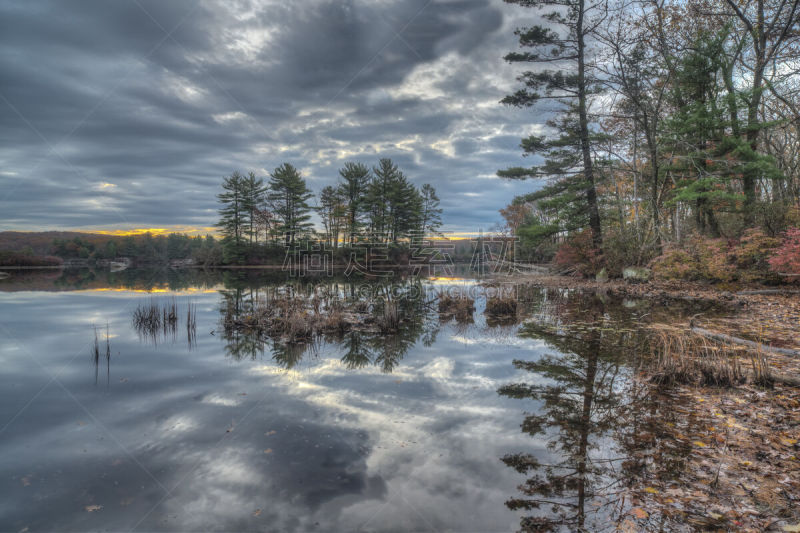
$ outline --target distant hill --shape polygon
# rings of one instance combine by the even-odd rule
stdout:
[[[78,236],[84,241],[90,242],[96,246],[102,245],[111,240],[119,239],[121,237],[99,234],[70,231],[23,232],[13,231],[0,232],[0,251],[21,251],[28,247],[30,247],[36,255],[46,255],[52,253],[52,244],[55,239],[73,239]]]

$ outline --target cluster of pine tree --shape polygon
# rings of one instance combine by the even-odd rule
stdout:
[[[440,201],[433,186],[426,184],[418,189],[390,159],[384,158],[372,169],[361,163],[347,162],[339,172],[340,180],[336,185],[323,187],[316,199],[298,170],[287,162],[274,169],[266,182],[251,172],[245,176],[236,172],[224,178],[218,199],[221,204],[219,227],[223,237],[224,262],[241,263],[268,256],[282,257],[286,247],[294,247],[312,240],[324,242],[330,249],[348,248],[364,242],[398,245],[406,244],[413,234],[436,234],[442,225]],[[311,221],[312,215],[316,210],[322,223],[321,231],[316,229]]]
[[[505,0],[540,12],[542,24],[516,30],[520,49],[505,56],[508,62],[527,66],[518,77],[523,87],[503,100],[505,104],[549,113],[551,118],[538,134],[522,139],[521,147],[537,164],[498,171],[501,178],[545,180],[544,187],[516,199],[502,212],[509,231],[519,236],[526,254],[533,260],[550,260],[565,243],[581,243],[594,267],[643,264],[693,238],[736,240],[754,230],[773,237],[800,223],[800,168],[797,148],[800,144],[800,103],[796,57],[800,49],[800,1],[654,0],[609,2],[602,0]]]

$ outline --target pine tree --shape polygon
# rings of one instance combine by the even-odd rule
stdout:
[[[280,230],[284,236],[286,246],[294,246],[297,237],[308,231],[311,227],[308,201],[313,195],[295,167],[288,163],[285,163],[275,169],[270,176],[268,198],[274,204],[275,214],[280,222]]]
[[[435,188],[429,184],[424,184],[421,189],[422,205],[421,219],[420,223],[422,234],[436,234],[441,226],[442,222],[441,215],[443,210],[439,207],[440,200],[436,193]]]
[[[258,219],[257,212],[259,207],[263,202],[263,197],[267,190],[262,178],[257,178],[253,172],[249,172],[246,178],[242,178],[243,194],[243,208],[246,214],[247,220],[247,228],[246,233],[251,245],[258,242],[258,234],[257,227]]]
[[[224,258],[225,262],[243,262],[245,254],[245,249],[243,235],[243,230],[248,224],[248,214],[246,209],[244,177],[237,171],[224,179],[222,184],[223,192],[217,195],[218,200],[223,206],[219,209],[220,219],[217,224],[223,236]]]
[[[717,237],[721,235],[719,213],[735,212],[738,205],[743,205],[743,219],[746,226],[752,219],[752,199],[748,200],[748,180],[759,178],[781,179],[782,175],[770,158],[753,150],[749,140],[738,125],[737,96],[730,78],[732,67],[728,62],[725,47],[729,34],[726,29],[715,34],[707,31],[699,32],[691,49],[681,58],[671,94],[675,111],[666,124],[666,143],[673,155],[673,163],[667,167],[679,177],[670,203],[683,202],[694,208],[695,223],[699,231]]]
[[[374,177],[368,191],[368,200],[371,230],[386,242],[396,243],[400,240],[407,237],[410,232],[419,229],[422,215],[422,198],[418,190],[405,176],[391,159],[382,158],[377,166],[373,168]]]
[[[365,164],[347,162],[339,172],[343,181],[339,187],[344,199],[346,207],[346,235],[347,241],[351,246],[355,243],[355,238],[363,222],[363,218],[368,207],[367,192],[370,181],[370,170]]]
[[[388,206],[390,238],[393,243],[408,238],[411,233],[420,231],[422,222],[423,202],[422,196],[415,186],[400,172],[393,181],[388,200]]]
[[[592,154],[593,134],[589,126],[588,99],[598,91],[598,85],[587,70],[587,40],[597,23],[604,15],[606,3],[589,0],[504,0],[524,7],[547,11],[541,16],[551,23],[548,27],[537,25],[516,30],[520,45],[525,51],[508,53],[505,58],[508,62],[533,64],[537,68],[522,73],[518,78],[525,87],[503,99],[502,103],[518,107],[529,108],[546,99],[560,103],[562,107],[560,115],[547,124],[560,133],[555,138],[547,139],[542,136],[532,136],[523,140],[521,146],[526,154],[539,154],[545,158],[544,165],[531,168],[513,168],[497,172],[500,177],[517,179],[536,178],[549,178],[553,184],[553,194],[570,191],[562,200],[580,203],[574,210],[583,214],[590,229],[594,248],[599,251],[603,242]],[[550,69],[550,65],[557,65],[558,70]]]
[[[369,220],[369,229],[372,234],[381,240],[388,239],[391,227],[389,200],[399,173],[398,167],[389,158],[382,158],[377,166],[373,168],[373,178],[369,185],[367,193],[367,205]]]

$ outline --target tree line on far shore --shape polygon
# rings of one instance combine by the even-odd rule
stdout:
[[[440,236],[442,210],[435,188],[428,183],[417,188],[389,158],[384,158],[371,168],[362,163],[347,162],[339,171],[338,183],[323,187],[315,197],[298,170],[292,164],[284,163],[274,169],[266,180],[250,172],[244,175],[237,171],[222,179],[222,192],[217,195],[220,205],[219,236],[193,236],[177,233],[162,235],[144,234],[123,236],[89,234],[54,239],[47,249],[40,247],[36,252],[30,247],[14,252],[8,251],[0,254],[0,265],[19,266],[58,266],[64,261],[93,264],[123,258],[131,259],[136,266],[151,266],[190,261],[199,266],[282,263],[288,250],[317,247],[320,243],[343,258],[349,249],[366,243],[380,245],[390,251],[390,260],[398,260],[407,252],[413,235]],[[318,215],[322,227],[317,229],[311,221],[313,212]]]
[[[299,247],[311,241],[321,241],[330,250],[346,249],[367,242],[402,248],[414,234],[436,235],[442,225],[440,201],[433,186],[425,184],[418,188],[405,175],[391,159],[383,158],[372,169],[362,163],[347,162],[339,171],[339,183],[324,187],[315,198],[299,171],[290,163],[283,163],[272,171],[267,181],[251,172],[246,175],[236,172],[224,178],[218,199],[221,205],[218,225],[222,238],[223,262],[228,263],[241,263],[259,260],[279,253],[282,258],[285,249]],[[321,221],[321,231],[315,228],[311,221],[313,211],[317,213]]]

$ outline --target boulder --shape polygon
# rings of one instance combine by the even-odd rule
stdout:
[[[601,282],[603,283],[608,282],[609,278],[608,273],[606,268],[604,266],[596,275],[596,280],[597,282]]]
[[[623,271],[623,279],[629,282],[638,283],[646,282],[650,280],[652,276],[652,273],[650,269],[643,267],[626,267]]]

